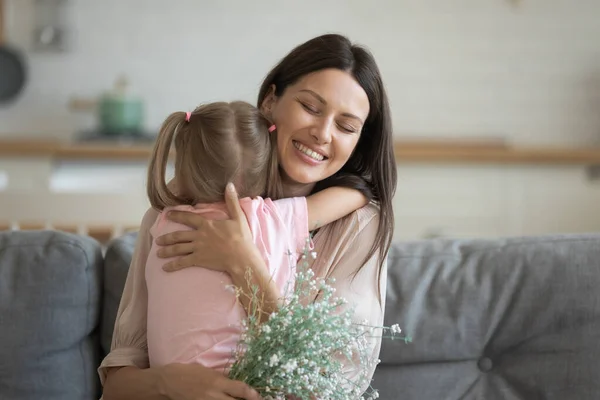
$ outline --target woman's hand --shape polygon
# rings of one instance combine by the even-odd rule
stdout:
[[[172,364],[163,366],[160,380],[161,390],[166,397],[171,400],[231,400],[235,399],[254,400],[260,400],[261,398],[257,392],[249,386],[242,382],[231,380],[221,373],[198,364]]]
[[[231,268],[244,264],[244,259],[259,251],[253,243],[252,235],[246,218],[240,206],[238,197],[233,184],[229,184],[226,191],[225,200],[230,219],[222,220],[210,220],[192,212],[178,211],[172,211],[167,215],[167,219],[195,228],[191,231],[182,231],[174,232],[161,236],[156,239],[157,244],[163,247],[158,250],[158,256],[162,258],[178,257],[165,265],[163,270],[174,271],[193,266],[201,266],[215,270],[231,273]]]

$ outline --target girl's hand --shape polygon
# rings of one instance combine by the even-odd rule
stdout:
[[[162,367],[160,384],[162,388],[161,390],[169,400],[231,400],[235,399],[254,400],[260,400],[261,398],[257,392],[245,383],[238,381],[231,380],[221,373],[198,364],[172,364]]]
[[[244,263],[244,259],[254,252],[259,252],[253,242],[252,235],[246,218],[240,206],[238,196],[232,183],[227,186],[225,201],[231,219],[221,220],[209,220],[195,213],[180,211],[172,211],[168,213],[167,218],[195,229],[191,231],[182,231],[174,232],[161,236],[156,239],[157,244],[163,246],[158,252],[158,256],[162,258],[179,257],[163,266],[165,271],[175,271],[192,266],[201,266],[220,271],[231,273],[230,269]]]

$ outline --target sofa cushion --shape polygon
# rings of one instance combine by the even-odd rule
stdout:
[[[117,313],[120,301],[124,288],[131,260],[133,255],[137,233],[133,232],[114,239],[108,244],[105,256],[104,277],[104,302],[102,319],[101,340],[103,355],[104,356],[110,352],[112,336]]]
[[[380,389],[382,399],[557,399],[597,399],[600,392],[600,252],[600,234],[490,240],[438,240],[396,244],[390,250],[386,307],[386,325],[398,323],[415,339],[412,343],[384,340],[381,353],[382,364],[378,367],[373,386]]]
[[[97,399],[99,394],[99,383],[96,368],[100,360],[98,330],[101,301],[102,273],[103,262],[100,245],[94,239],[55,231],[17,231],[0,233],[0,398],[4,400],[23,399],[63,400]]]

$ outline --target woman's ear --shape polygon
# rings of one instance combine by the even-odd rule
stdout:
[[[261,112],[265,115],[270,118],[271,117],[272,109],[276,101],[275,89],[276,89],[275,85],[273,83],[270,87],[268,92],[261,104]]]

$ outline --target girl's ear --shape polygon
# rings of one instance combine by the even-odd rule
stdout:
[[[260,108],[262,113],[270,119],[271,117],[272,109],[276,101],[276,100],[275,90],[276,88],[274,84],[272,84],[269,89],[269,91],[262,102]]]

